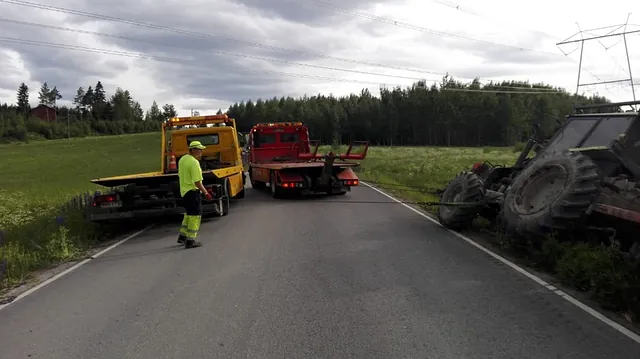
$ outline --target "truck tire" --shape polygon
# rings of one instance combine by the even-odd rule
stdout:
[[[251,167],[250,169],[249,167],[249,175],[250,181],[252,188],[256,189],[257,190],[261,190],[265,188],[266,187],[266,183],[259,181],[257,181],[253,180],[252,171]]]
[[[578,152],[566,152],[539,158],[517,175],[513,181],[505,196],[502,214],[502,220],[507,229],[522,234],[543,234],[551,230],[569,230],[582,222],[585,218],[587,211],[597,198],[602,188],[602,178],[598,171],[598,167],[589,157]]]
[[[230,182],[228,178],[224,178],[223,185],[222,206],[220,216],[225,216],[229,214],[230,208],[230,192],[231,194],[230,188],[231,190]]]
[[[245,198],[245,190],[244,188],[233,198],[236,199],[241,199]]]
[[[485,198],[485,190],[483,184],[478,175],[472,172],[461,172],[449,182],[441,197],[441,202],[466,203],[478,203],[478,206],[439,206],[437,216],[439,221],[444,227],[454,230],[461,230],[469,228],[480,211],[483,205],[481,201]]]
[[[271,171],[270,174],[270,191],[273,198],[279,198],[281,195],[281,190],[277,187],[276,182],[276,175],[275,171]]]
[[[246,176],[244,172],[242,174],[242,189],[235,195],[234,199],[243,199],[245,196],[246,177]]]

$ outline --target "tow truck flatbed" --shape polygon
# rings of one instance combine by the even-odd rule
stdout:
[[[107,193],[95,192],[91,209],[88,214],[91,221],[104,221],[150,217],[164,217],[184,212],[183,198],[180,194],[178,171],[179,158],[189,153],[189,142],[198,141],[205,145],[199,160],[203,176],[203,184],[211,198],[202,197],[203,214],[224,216],[228,214],[230,209],[230,199],[244,199],[245,175],[239,138],[234,118],[223,115],[176,117],[164,121],[161,127],[160,170],[156,171],[92,179],[91,183],[108,188]]]
[[[252,167],[257,168],[267,169],[274,170],[278,170],[291,169],[323,167],[325,165],[324,162],[318,161],[312,161],[310,162],[297,162],[275,163],[262,163],[264,164],[256,163],[252,164]],[[336,163],[334,161],[333,166],[337,168],[356,167],[360,165],[358,163],[348,162],[342,162]]]
[[[165,173],[157,171],[158,172],[152,172],[129,175],[117,176],[93,179],[89,182],[99,185],[110,188],[131,184],[135,184],[139,186],[151,186],[162,183],[166,183],[168,179],[178,179],[178,173]],[[242,165],[214,170],[206,170],[202,172],[205,182],[208,182],[213,179],[221,179],[236,174],[240,171],[243,171]]]
[[[249,150],[249,176],[253,188],[258,189],[264,188],[268,185],[273,197],[278,197],[282,194],[291,193],[304,194],[308,193],[345,194],[354,186],[359,186],[359,180],[353,169],[360,165],[348,160],[361,160],[365,158],[368,147],[368,141],[353,141],[345,154],[336,155],[331,151],[326,154],[318,154],[319,142],[314,143],[316,148],[312,149],[308,128],[300,122],[276,122],[274,123],[259,123],[253,126],[248,136]],[[352,153],[353,144],[364,144],[364,149],[362,153]]]

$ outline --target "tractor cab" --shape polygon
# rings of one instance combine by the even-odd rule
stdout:
[[[308,128],[300,122],[276,122],[274,123],[257,123],[250,131],[248,137],[249,163],[256,163],[287,162],[296,161],[299,157],[300,153],[311,153]]]
[[[599,166],[603,176],[610,176],[627,175],[640,178],[640,124],[638,112],[612,112],[610,113],[586,113],[568,115],[564,125],[550,140],[540,153],[542,155],[558,154],[566,151],[579,152],[591,158]],[[610,104],[601,104],[599,105],[589,105],[589,108],[598,108],[595,106],[610,106]]]

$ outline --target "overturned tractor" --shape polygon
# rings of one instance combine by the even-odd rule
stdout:
[[[461,173],[452,180],[442,194],[441,201],[459,205],[440,205],[438,217],[441,224],[450,229],[462,230],[468,227],[478,215],[494,222],[499,219],[507,230],[526,235],[538,235],[553,232],[560,233],[590,231],[604,232],[610,237],[619,240],[623,248],[635,258],[640,259],[640,241],[636,240],[633,234],[640,226],[640,117],[638,112],[584,113],[590,110],[625,106],[638,105],[640,101],[619,103],[590,105],[576,107],[579,113],[569,115],[564,125],[543,146],[537,139],[537,130],[529,140],[513,167],[496,166],[488,162],[476,163],[471,170]],[[531,151],[537,152],[534,157],[528,158]]]

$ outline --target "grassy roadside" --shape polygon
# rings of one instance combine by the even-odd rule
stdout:
[[[27,281],[34,271],[48,268],[62,262],[79,258],[100,239],[131,229],[127,227],[119,228],[109,228],[89,223],[83,219],[88,199],[82,194],[94,191],[99,188],[88,181],[94,178],[148,171],[157,168],[159,159],[158,152],[159,137],[157,132],[133,135],[81,138],[8,144],[0,145],[0,151],[3,155],[0,161],[0,226],[4,244],[0,250],[0,262],[7,263],[0,276],[0,291]]]
[[[476,234],[485,233],[482,238],[489,241],[491,246],[512,257],[517,258],[518,262],[551,275],[559,282],[566,286],[584,294],[604,309],[618,313],[625,317],[627,321],[636,324],[640,319],[640,264],[627,261],[623,253],[615,248],[582,243],[566,243],[550,237],[542,243],[522,243],[506,237],[498,231],[488,228],[486,221],[477,218],[472,231]],[[461,171],[470,168],[473,163],[486,160],[495,164],[512,165],[519,154],[514,148],[439,148],[395,147],[397,148],[370,148],[368,157],[363,161],[359,176],[363,181],[368,181],[391,194],[408,201],[437,201],[438,197],[432,193],[436,190],[444,189],[451,178]],[[433,213],[437,211],[437,206],[423,208],[428,212]]]

